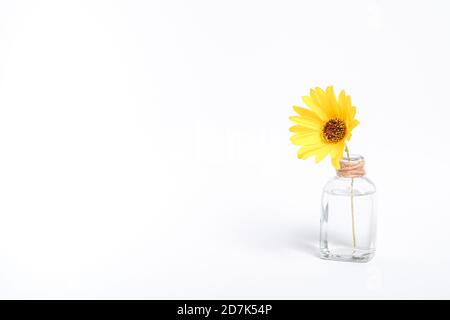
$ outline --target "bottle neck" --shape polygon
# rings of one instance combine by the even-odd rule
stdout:
[[[363,157],[359,155],[350,155],[350,157],[343,157],[340,161],[340,169],[336,170],[337,177],[352,178],[363,177],[365,174],[365,162]]]

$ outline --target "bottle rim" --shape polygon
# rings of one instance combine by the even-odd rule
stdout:
[[[344,154],[344,155],[341,160],[341,161],[354,162],[364,161],[364,157],[362,155],[356,154],[350,154],[348,158],[346,154]]]
[[[337,176],[347,178],[354,178],[361,177],[365,176],[365,162],[364,158],[360,155],[354,154],[350,154],[350,157],[344,156],[340,161],[340,169],[336,170]]]

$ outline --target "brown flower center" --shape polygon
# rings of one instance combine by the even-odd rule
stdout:
[[[328,121],[324,126],[322,130],[322,135],[326,142],[331,143],[336,143],[340,141],[345,137],[346,131],[346,127],[345,122],[339,119],[335,118],[333,118]]]

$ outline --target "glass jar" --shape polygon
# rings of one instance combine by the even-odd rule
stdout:
[[[350,157],[345,157],[340,161],[341,169],[337,171],[337,175],[326,184],[323,191],[320,239],[320,257],[324,259],[355,262],[367,262],[372,259],[375,253],[376,227],[376,208],[375,197],[376,189],[374,183],[365,176],[364,161],[363,157],[358,155],[350,155]]]

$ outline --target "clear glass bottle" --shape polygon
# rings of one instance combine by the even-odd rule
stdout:
[[[355,262],[367,262],[372,259],[375,253],[376,229],[376,201],[375,197],[376,189],[374,183],[365,177],[364,160],[362,156],[356,155],[350,155],[350,157],[344,157],[341,161],[341,169],[337,171],[337,175],[326,184],[323,191],[320,239],[320,257],[324,259]]]

